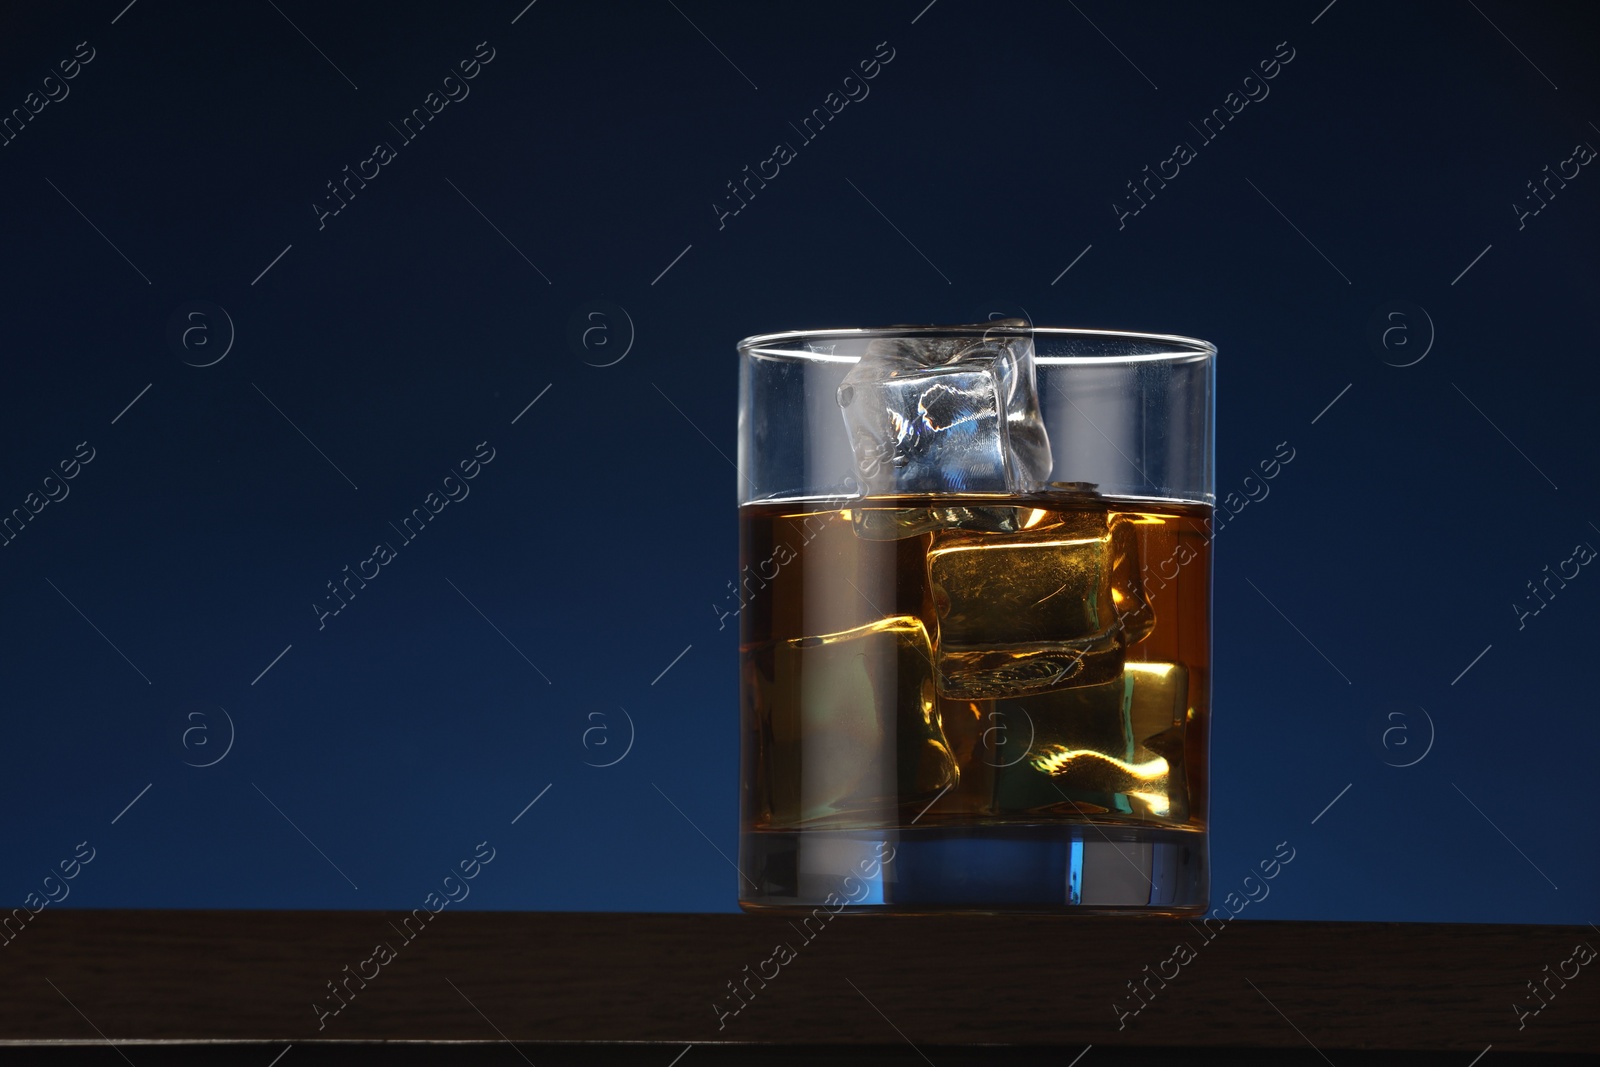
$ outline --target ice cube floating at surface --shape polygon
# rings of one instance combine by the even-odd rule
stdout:
[[[1031,330],[1025,320],[1002,320],[972,327],[971,335],[874,339],[838,388],[837,395],[852,446],[860,488],[867,495],[970,492],[1029,493],[1043,488],[1050,474],[1052,455],[1039,407]]]

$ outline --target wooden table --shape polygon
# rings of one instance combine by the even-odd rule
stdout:
[[[294,1043],[297,1063],[322,1062],[313,1042],[490,1042],[497,1062],[519,1062],[503,1042],[528,1042],[545,1056],[568,1047],[570,1062],[590,1062],[572,1042],[649,1043],[611,1050],[610,1060],[660,1064],[694,1044],[692,1067],[739,1051],[716,1043],[762,1043],[800,1063],[830,1047],[829,1063],[852,1062],[850,1048],[911,1062],[975,1062],[954,1046],[1016,1046],[1009,1054],[989,1048],[988,1061],[1023,1062],[1024,1052],[1065,1067],[1085,1046],[1139,1063],[1132,1050],[1258,1049],[1319,1062],[1341,1050],[1434,1050],[1465,1066],[1478,1052],[1600,1052],[1600,963],[1571,963],[1580,942],[1600,949],[1600,932],[1588,927],[1238,921],[1209,931],[1178,919],[998,916],[842,916],[809,924],[766,915],[445,912],[429,920],[387,912],[46,910],[0,949],[0,1041],[98,1043],[96,1062],[114,1062],[107,1040],[135,1063],[162,1062],[138,1042],[256,1042],[248,1061],[266,1067],[265,1047]],[[1540,1011],[1528,983],[1549,991]]]

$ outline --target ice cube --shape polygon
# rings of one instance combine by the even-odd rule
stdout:
[[[1124,666],[1131,683],[1130,724],[1135,741],[1135,760],[1145,762],[1158,758],[1165,760],[1168,766],[1168,774],[1160,789],[1153,785],[1140,786],[1138,791],[1150,801],[1153,813],[1178,822],[1186,822],[1189,817],[1186,747],[1187,741],[1189,672],[1182,664],[1129,662]]]
[[[862,493],[1033,492],[1045,486],[1052,462],[1045,428],[1039,411],[1031,331],[1021,319],[971,327],[971,334],[874,340],[841,383],[837,395],[854,452]]]
[[[1114,609],[1125,647],[1140,643],[1153,632],[1156,622],[1153,608],[1143,593],[1142,566],[1137,535],[1138,528],[1144,522],[1126,515],[1117,515],[1111,519],[1111,595]]]
[[[1057,809],[1070,803],[1087,812],[1122,810],[1117,797],[1121,782],[1112,768],[1131,762],[1134,744],[1129,716],[1129,695],[1126,677],[1121,672],[1102,682],[1018,698],[994,700],[990,707],[1007,722],[1005,755],[997,772],[997,793],[1002,807],[1009,811]]]
[[[1187,707],[1188,671],[1180,664],[1128,662],[1121,676],[1104,682],[1014,699],[997,700],[985,705],[1007,721],[1006,750],[1017,749],[996,766],[995,791],[999,806],[1005,811],[1070,811],[1080,814],[1120,814],[1181,824],[1190,816],[1184,754]]]
[[[938,626],[935,665],[940,694],[963,700],[1023,695],[1120,678],[1123,658],[1111,592],[1110,532],[1103,511],[1062,512],[1063,521],[1043,530],[996,536],[953,529],[935,534],[927,559]]]
[[[1067,760],[1062,757],[1068,753],[1091,755],[1102,761],[1130,762],[1133,757],[1135,743],[1130,718],[1130,688],[1127,676],[1120,674],[1106,682],[1032,696],[1020,701],[998,701],[997,706],[1012,705],[1012,714],[1025,713],[1032,725],[1033,743],[1029,751],[1029,760],[1036,769],[1053,774]]]
[[[1013,718],[1025,714],[1033,732],[1027,761],[1001,770],[1001,788],[1008,803],[1021,802],[1033,808],[1049,808],[1068,803],[1080,812],[1102,812],[1161,817],[1169,816],[1170,762],[1164,757],[1149,752],[1136,743],[1132,712],[1137,703],[1152,704],[1150,695],[1135,697],[1139,684],[1150,677],[1132,669],[1107,682],[997,703]]]
[[[1038,509],[1004,506],[949,506],[944,507],[888,508],[859,507],[851,509],[855,532],[862,539],[874,541],[898,540],[934,531],[953,528],[989,532],[1014,532],[1027,527],[1030,515],[1041,514]]]
[[[957,780],[958,773],[936,710],[931,665],[931,644],[922,621],[914,616],[893,616],[845,631],[778,642],[756,652],[752,677],[756,716],[769,752],[758,764],[770,777],[756,788],[767,793],[774,813],[796,813],[799,822],[861,815],[869,820],[893,815],[901,805],[926,799]]]
[[[1035,724],[1035,743],[1029,757],[1030,768],[1049,776],[1055,788],[1069,799],[1114,811],[1179,822],[1187,821],[1189,813],[1183,749],[1187,702],[1188,670],[1180,664],[1128,662],[1121,681],[1033,697],[1014,703],[1027,709]]]
[[[1131,524],[1118,515],[1097,509],[1036,511],[1019,507],[1018,512],[1029,515],[1022,528],[1003,536],[950,527],[933,533],[927,561],[937,627],[935,662],[940,695],[964,699],[990,699],[1106,682],[1121,675],[1125,649],[1148,636],[1156,621],[1140,585],[1138,548]]]
[[[952,505],[909,507],[856,507],[849,509],[856,535],[862,539],[874,541],[898,540],[938,530],[954,528],[992,533],[1013,533],[1024,530],[1040,530],[1053,528],[1063,523],[1063,507],[1039,508],[1028,505],[998,505]],[[1072,483],[1052,482],[1051,505],[1092,505],[1104,503],[1092,483]],[[1136,542],[1128,538],[1113,545],[1117,556],[1114,565],[1128,571],[1133,588],[1137,588],[1138,551]]]
[[[1130,725],[1135,742],[1143,746],[1149,739],[1185,722],[1188,692],[1188,669],[1181,664],[1148,662],[1127,662],[1124,668],[1133,681],[1130,711]]]

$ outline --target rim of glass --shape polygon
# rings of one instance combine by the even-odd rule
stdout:
[[[981,323],[958,325],[912,325],[892,327],[795,330],[753,335],[742,339],[736,347],[740,354],[766,358],[780,358],[821,362],[855,363],[859,357],[790,348],[786,346],[820,339],[861,340],[898,337],[917,337],[990,333],[1011,336],[1077,337],[1086,339],[1145,344],[1166,350],[1147,353],[1114,353],[1079,355],[1034,355],[1038,364],[1111,363],[1213,359],[1217,354],[1216,345],[1202,339],[1175,334],[1068,327],[1039,327],[985,326]]]

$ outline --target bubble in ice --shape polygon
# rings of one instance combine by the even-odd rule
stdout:
[[[971,333],[875,339],[844,379],[837,393],[864,494],[967,492],[1026,493],[1043,489],[1051,469],[1049,442],[1039,409],[1031,330],[1025,321],[1008,319],[971,327]]]

